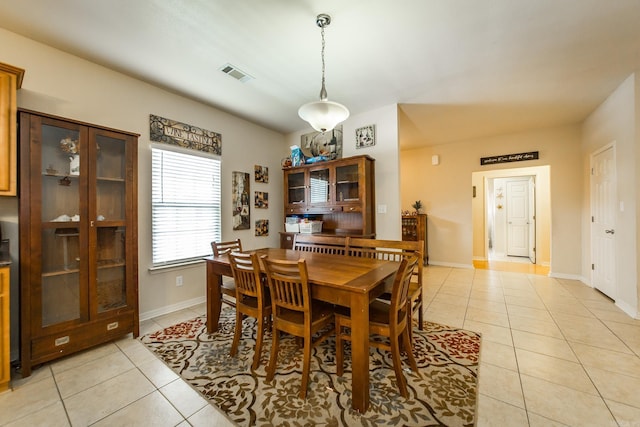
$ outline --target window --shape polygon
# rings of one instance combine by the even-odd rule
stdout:
[[[152,261],[154,267],[176,264],[199,259],[211,253],[211,241],[221,240],[221,209],[220,160],[204,156],[185,154],[152,147]]]

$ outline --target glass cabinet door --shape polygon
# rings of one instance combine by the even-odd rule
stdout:
[[[358,163],[340,166],[336,166],[336,202],[355,202],[360,200],[359,175]]]
[[[126,174],[126,140],[117,137],[113,137],[106,132],[92,131],[90,139],[96,143],[91,148],[95,149],[95,202],[89,205],[91,239],[95,238],[96,260],[92,270],[96,276],[97,313],[127,306],[126,283],[126,228],[125,223],[126,215],[127,187],[125,182]],[[90,193],[89,200],[93,199]]]
[[[327,168],[322,168],[320,169],[314,169],[309,171],[309,183],[310,193],[309,191],[310,204],[325,204],[330,202],[330,170]]]
[[[33,156],[31,161],[40,162],[34,169],[41,171],[41,180],[35,180],[33,185],[40,184],[41,202],[40,210],[41,232],[41,256],[34,260],[41,273],[41,327],[46,327],[86,316],[86,307],[83,314],[83,301],[86,297],[86,289],[81,286],[83,278],[81,271],[82,255],[87,252],[80,249],[87,244],[80,232],[81,211],[80,196],[81,189],[80,180],[81,176],[80,161],[81,134],[78,127],[62,127],[66,124],[55,125],[55,121],[41,122],[40,128],[42,144],[39,161]]]
[[[286,195],[287,199],[286,201],[289,206],[292,207],[297,205],[302,206],[306,203],[306,196],[305,192],[306,188],[305,181],[305,175],[303,170],[299,172],[292,172],[287,174],[286,179],[287,191]]]

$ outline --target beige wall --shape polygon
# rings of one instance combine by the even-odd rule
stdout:
[[[139,280],[140,313],[143,318],[174,310],[204,300],[205,290],[205,264],[180,269],[164,270],[152,273],[148,269],[151,265],[150,196],[150,168],[149,113],[181,121],[221,133],[222,143],[223,239],[241,238],[245,247],[277,246],[282,225],[282,174],[280,170],[280,159],[286,155],[283,149],[284,135],[271,131],[218,110],[176,95],[140,81],[0,29],[0,61],[26,69],[22,90],[18,90],[18,107],[139,133]],[[269,167],[270,179],[268,184],[256,184],[251,177],[251,189],[269,192],[270,209],[265,210],[251,209],[252,229],[233,232],[231,222],[231,171],[245,171],[252,175],[255,163]],[[18,275],[13,273],[17,270],[18,252],[17,198],[0,198],[0,221],[3,225],[3,235],[11,239],[12,273],[12,348],[17,348],[18,329]],[[271,230],[269,237],[254,237],[253,221],[257,219],[270,219]],[[176,288],[175,279],[177,275],[183,275],[184,285]]]
[[[428,218],[429,246],[430,262],[437,264],[470,267],[474,255],[472,177],[473,172],[513,169],[516,164],[507,163],[490,166],[480,166],[480,158],[494,155],[538,151],[541,159],[517,163],[517,167],[533,167],[548,166],[550,173],[550,252],[551,274],[561,277],[581,278],[581,236],[580,221],[582,185],[580,146],[580,128],[576,125],[559,127],[471,140],[400,152],[402,196],[402,209],[410,209],[411,203],[419,198],[423,201]],[[440,165],[432,165],[432,155],[439,155]],[[481,203],[477,196],[475,202]]]
[[[585,121],[582,128],[582,158],[583,165],[582,174],[585,185],[583,189],[582,220],[582,233],[584,237],[583,274],[586,283],[591,283],[591,273],[589,267],[591,263],[590,188],[590,162],[592,154],[599,149],[614,142],[616,154],[617,195],[618,211],[615,219],[616,283],[616,304],[632,316],[638,316],[639,255],[638,250],[638,203],[640,199],[638,192],[639,185],[638,172],[638,149],[640,142],[638,127],[640,116],[638,109],[638,79],[635,74],[628,77]]]

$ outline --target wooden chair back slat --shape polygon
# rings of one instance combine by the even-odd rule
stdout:
[[[263,262],[266,270],[270,288],[272,301],[276,309],[285,308],[283,309],[305,312],[309,312],[310,302],[310,290],[308,284],[308,277],[305,260],[274,260],[263,257]]]
[[[215,256],[219,256],[228,253],[232,251],[236,251],[240,252],[242,251],[242,247],[240,239],[235,239],[237,240],[222,242],[211,242],[214,257]]]
[[[294,250],[304,251],[318,253],[342,255],[346,254],[347,237],[330,236],[299,233],[295,235],[293,246]]]
[[[410,309],[410,304],[408,304],[408,292],[413,273],[418,262],[421,258],[420,253],[418,252],[414,254],[403,258],[400,266],[395,276],[391,294],[390,323],[398,325],[405,321],[411,316]]]
[[[260,275],[260,270],[258,257],[256,253],[251,254],[233,251],[229,255],[232,272],[239,297],[247,296],[257,298],[262,298],[264,289]]]

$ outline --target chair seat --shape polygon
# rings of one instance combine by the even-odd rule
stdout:
[[[234,297],[236,296],[236,287],[234,282],[227,282],[222,284],[221,288],[221,292],[225,294],[230,295]]]
[[[256,309],[259,307],[258,299],[256,297],[244,296],[243,296],[240,305]],[[269,295],[266,291],[264,297],[265,302],[264,303],[266,307],[272,306],[271,305],[271,300]]]
[[[373,329],[374,323],[380,325],[389,325],[390,313],[391,305],[387,302],[378,300],[374,300],[369,306],[369,318],[370,328]],[[336,307],[334,310],[336,316],[340,316],[342,317],[341,321],[342,325],[350,325],[350,310],[346,307]],[[398,320],[403,321],[402,316],[404,312]]]
[[[288,332],[288,329],[292,328],[296,331],[300,329],[300,325],[304,325],[304,315],[301,311],[288,310],[282,309],[279,316],[273,321],[277,323],[279,328]],[[326,323],[326,319],[333,316],[335,309],[332,305],[319,301],[314,300],[311,309],[311,327],[312,331],[317,331],[317,326]]]

